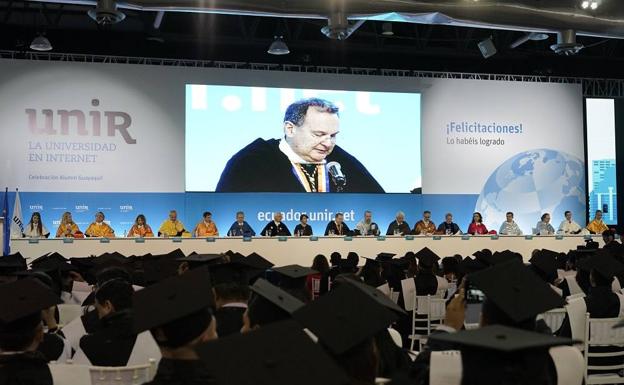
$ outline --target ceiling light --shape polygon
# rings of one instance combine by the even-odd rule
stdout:
[[[35,37],[31,43],[30,45],[30,49],[37,51],[49,51],[53,49],[53,48],[50,42],[45,36],[41,35]]]
[[[88,15],[100,25],[106,25],[115,24],[120,22],[125,19],[126,15],[122,12],[117,10],[117,4],[115,0],[98,0],[97,3],[96,8],[93,8],[88,11]]]
[[[394,34],[392,24],[388,22],[386,22],[382,24],[382,35],[387,36],[393,36]]]
[[[510,46],[511,49],[514,49],[530,40],[533,41],[538,41],[545,40],[549,38],[549,35],[545,33],[541,32],[529,32],[531,33],[527,33],[523,36],[514,41]]]
[[[328,25],[322,28],[321,31],[324,35],[331,39],[341,40],[345,40],[363,24],[365,20],[359,20],[353,24],[349,22],[345,13],[341,12],[333,12],[328,19]]]
[[[582,0],[580,3],[580,7],[585,10],[591,9],[589,10],[595,10],[599,7],[601,0]]]
[[[274,39],[275,39],[272,43],[267,51],[267,53],[271,54],[272,55],[286,55],[290,53],[290,51],[288,47],[283,40],[283,36],[275,36]]]
[[[576,30],[563,30],[557,33],[557,44],[551,45],[551,50],[558,54],[563,55],[569,56],[574,55],[584,48],[584,46],[576,41]]]

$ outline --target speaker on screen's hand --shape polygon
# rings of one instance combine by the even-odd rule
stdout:
[[[337,162],[333,161],[327,164],[327,169],[330,175],[332,180],[336,186],[336,192],[342,192],[346,184],[346,175],[344,175],[341,169],[341,165]]]

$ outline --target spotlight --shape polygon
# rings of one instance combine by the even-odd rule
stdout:
[[[90,9],[87,14],[100,25],[109,25],[118,23],[125,19],[126,15],[122,12],[117,10],[117,4],[115,0],[98,0],[97,3],[96,8]]]
[[[510,45],[510,49],[514,49],[530,40],[533,41],[539,41],[548,39],[548,34],[540,32],[530,32],[519,38]]]
[[[49,51],[53,49],[53,48],[50,42],[45,36],[41,35],[40,35],[36,37],[35,37],[29,46],[31,50],[40,51]]]
[[[584,46],[576,41],[576,31],[570,29],[558,32],[557,37],[557,44],[551,45],[550,48],[556,53],[561,55],[570,56],[574,55],[584,48]]]
[[[270,46],[266,52],[272,55],[286,55],[290,53],[290,51],[288,47],[283,40],[283,36],[275,36],[274,39],[275,39]]]
[[[394,34],[392,24],[388,22],[386,22],[382,24],[382,35],[387,36],[393,36]]]
[[[478,46],[480,51],[484,58],[488,58],[494,56],[497,52],[497,50],[493,42],[491,37],[488,38],[478,43]]]
[[[580,7],[585,10],[587,10],[589,9],[593,11],[597,10],[598,6],[599,8],[600,2],[602,0],[582,0],[580,3]]]
[[[353,24],[349,23],[346,15],[342,12],[333,12],[328,19],[328,25],[322,28],[321,31],[324,35],[331,39],[341,40],[345,40],[363,24],[365,20],[359,20]]]

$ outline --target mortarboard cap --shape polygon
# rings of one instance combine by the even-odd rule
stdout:
[[[278,279],[279,283],[278,286],[282,287],[293,288],[297,288],[303,285],[308,275],[319,273],[316,270],[298,265],[294,264],[271,269],[278,275]]]
[[[433,267],[439,260],[439,256],[427,247],[425,247],[418,252],[414,254],[422,267],[429,268]]]
[[[224,254],[194,254],[187,257],[177,258],[176,261],[181,262],[188,262],[192,269],[204,265],[210,265],[219,263],[224,261]]]
[[[27,278],[0,285],[0,334],[32,330],[41,322],[41,310],[45,309],[58,304],[62,302],[58,296],[49,288],[42,283],[32,278]]]
[[[244,286],[248,285],[250,278],[250,272],[254,270],[254,269],[238,262],[217,264],[208,266],[210,273],[211,284],[214,286],[222,284],[233,283]]]
[[[214,378],[215,382],[221,385],[254,385],[258,384],[289,385],[295,383],[299,385],[345,385],[351,383],[345,374],[320,346],[314,343],[308,335],[293,321],[289,320],[275,323],[245,334],[235,335],[205,344],[197,348],[198,355]]]
[[[262,270],[266,270],[271,268],[275,265],[258,254],[253,252],[240,262],[246,264],[251,267]]]
[[[527,350],[546,349],[557,346],[571,345],[575,341],[565,338],[555,337],[549,334],[540,333],[499,325],[492,325],[481,328],[453,333],[444,333],[432,334],[429,338],[430,341],[451,345],[456,348],[465,348],[494,351],[504,353],[518,352]]]
[[[536,268],[547,276],[550,277],[556,277],[557,273],[558,263],[556,258],[558,255],[558,253],[548,250],[544,249],[538,251],[533,255],[529,261]]]
[[[259,278],[250,288],[253,293],[248,305],[248,315],[252,326],[259,325],[263,325],[290,318],[295,311],[304,306],[303,302],[280,288],[271,284],[266,279]]]
[[[340,276],[336,278],[336,282],[342,282],[347,283],[358,289],[362,291],[373,299],[379,304],[385,307],[402,315],[405,314],[405,311],[382,292],[376,288],[366,284],[362,282],[346,276]]]
[[[393,253],[382,252],[382,253],[377,254],[377,256],[376,260],[381,261],[379,262],[384,262],[392,260],[393,257],[397,255]]]
[[[517,260],[522,261],[522,257],[521,255],[517,253],[507,249],[499,252],[500,251],[495,251],[492,255],[491,260],[494,265],[516,259]]]
[[[499,309],[515,322],[521,322],[554,308],[563,307],[565,301],[553,291],[548,284],[541,279],[533,272],[526,268],[522,261],[512,260],[469,275],[470,283],[482,290],[488,300],[495,304]]]
[[[606,278],[611,278],[620,274],[624,271],[624,264],[618,261],[609,253],[605,251],[601,251],[586,259],[580,263],[582,269],[587,271],[592,270],[596,270],[598,273]]]
[[[182,275],[166,279],[153,286],[147,287],[133,294],[134,328],[136,333],[157,328],[162,329],[165,339],[157,339],[160,345],[175,347],[182,346],[200,335],[208,326],[212,316],[209,310],[214,304],[208,270],[204,267],[189,271]]]
[[[475,252],[472,254],[477,260],[486,264],[487,265],[492,265],[494,264],[493,255],[492,251],[488,249],[484,249]]]
[[[320,342],[334,355],[339,355],[344,353],[367,340],[388,327],[399,318],[398,313],[381,304],[375,296],[350,284],[343,284],[332,289],[329,293],[310,303],[293,313],[293,318],[307,328],[318,337]]]
[[[27,266],[26,260],[19,252],[17,253],[8,255],[4,257],[0,256],[0,274],[26,270]]]

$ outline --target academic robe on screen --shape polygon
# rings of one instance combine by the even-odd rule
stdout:
[[[275,139],[265,140],[259,138],[236,153],[228,162],[222,173],[216,189],[217,192],[306,192],[305,188],[299,181],[287,156],[279,150],[279,140]],[[335,146],[331,154],[326,157],[327,162],[336,161],[341,165],[341,169],[347,180],[343,192],[374,193],[384,193],[383,189],[375,179],[357,159],[338,146]],[[329,192],[336,192],[336,186],[330,179],[329,186]]]

